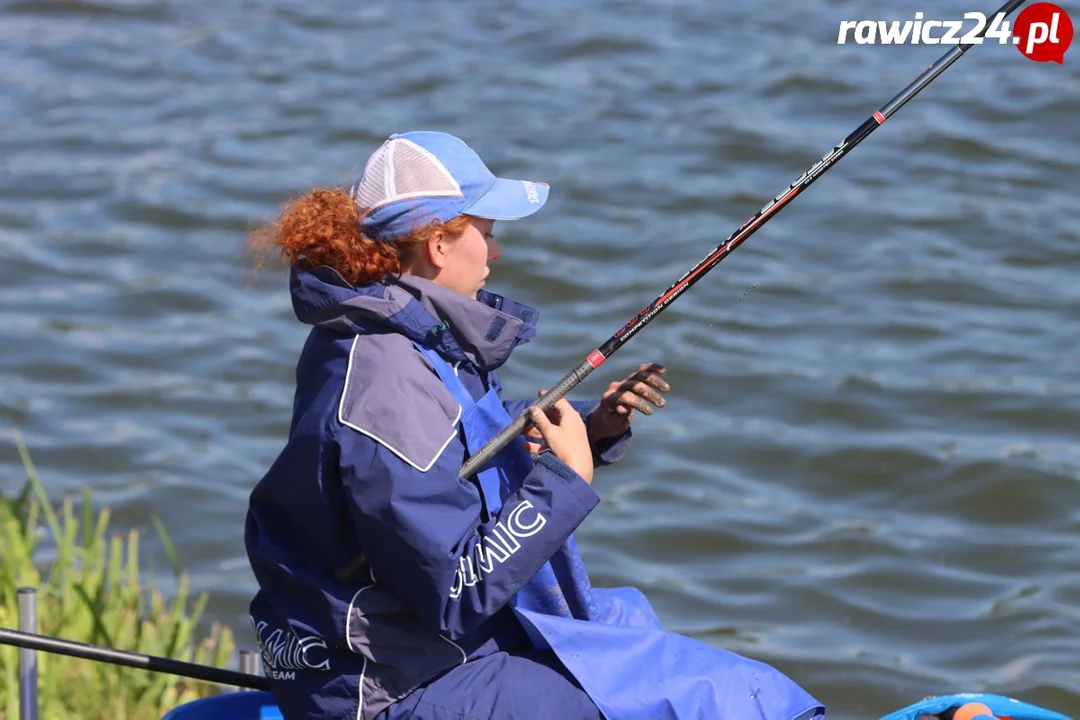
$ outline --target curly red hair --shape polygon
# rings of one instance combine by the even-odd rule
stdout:
[[[379,242],[364,236],[359,229],[359,212],[352,198],[344,190],[317,188],[285,205],[278,220],[251,233],[250,243],[254,250],[261,251],[276,247],[279,258],[292,267],[308,269],[320,266],[332,267],[349,284],[360,285],[381,280],[392,274],[400,274],[417,246],[427,242],[434,230],[441,229],[453,238],[464,234],[470,218],[461,215],[449,221],[419,228],[409,236],[392,242]]]

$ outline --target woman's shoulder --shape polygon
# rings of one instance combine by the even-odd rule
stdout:
[[[392,334],[358,335],[353,341],[338,411],[338,420],[346,431],[356,431],[374,441],[417,469],[425,471],[431,467],[457,433],[457,425],[462,412],[461,407],[433,370],[425,357],[403,335]]]

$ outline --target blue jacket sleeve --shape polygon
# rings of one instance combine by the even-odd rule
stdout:
[[[365,435],[344,427],[339,437],[340,466],[356,535],[378,583],[384,584],[430,628],[453,639],[465,636],[503,607],[542,567],[600,501],[585,480],[551,453],[541,453],[519,490],[508,497],[497,514],[487,518],[479,489],[474,483],[457,477],[465,452],[460,440],[455,437],[428,471],[423,472]]]

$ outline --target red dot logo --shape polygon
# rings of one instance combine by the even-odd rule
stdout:
[[[1020,52],[1029,59],[1036,62],[1054,62],[1063,65],[1063,58],[1073,39],[1074,29],[1069,15],[1058,5],[1047,2],[1039,2],[1025,8],[1017,17],[1013,29],[1013,40]]]

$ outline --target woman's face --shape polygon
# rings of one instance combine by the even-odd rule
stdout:
[[[494,220],[471,218],[467,228],[461,237],[445,241],[442,253],[443,265],[434,282],[474,299],[484,284],[489,271],[488,262],[497,261],[502,255],[493,233]]]

